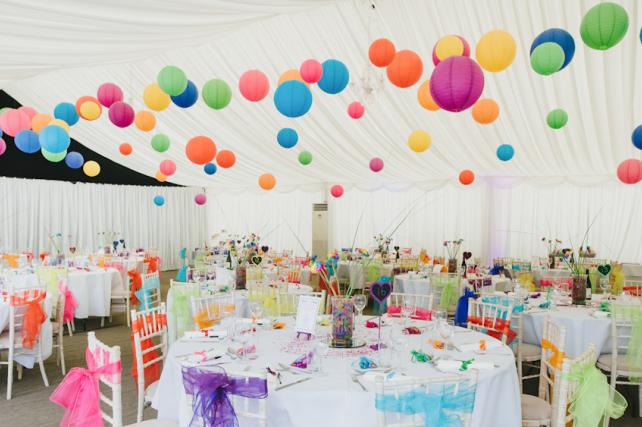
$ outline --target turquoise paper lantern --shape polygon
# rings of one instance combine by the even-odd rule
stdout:
[[[322,78],[319,80],[318,85],[320,89],[329,94],[337,94],[344,90],[349,81],[349,73],[347,67],[341,62],[337,60],[331,59],[322,63],[323,71]]]
[[[73,126],[75,124],[79,121],[79,116],[76,111],[74,104],[64,102],[57,105],[54,110],[54,117],[61,120],[65,121],[69,126]]]
[[[507,144],[502,144],[497,150],[497,156],[500,160],[504,161],[508,161],[512,159],[514,155],[514,149],[511,145]]]
[[[286,81],[279,85],[274,95],[274,103],[279,112],[285,116],[291,118],[296,118],[301,116],[308,112],[312,104],[312,95],[310,89],[303,83],[297,80],[289,80],[291,81]]]
[[[161,206],[164,205],[165,201],[164,197],[159,195],[154,198],[154,202],[157,206]]]
[[[287,149],[294,147],[298,141],[298,136],[297,132],[293,129],[289,128],[284,128],[279,131],[277,136],[277,140],[280,146]]]
[[[49,153],[56,154],[67,150],[70,145],[70,137],[66,130],[61,127],[54,125],[49,125],[42,129],[39,135],[39,141],[42,148]]]

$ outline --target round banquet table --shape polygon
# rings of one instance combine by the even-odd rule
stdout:
[[[423,295],[430,295],[431,291],[430,283],[430,279],[420,274],[413,274],[411,279],[410,274],[401,274],[394,277],[393,292],[400,293]],[[512,284],[510,280],[504,277],[500,277],[492,276],[493,290],[504,291],[512,291]],[[466,287],[468,286],[472,288],[467,279],[463,278],[461,281],[459,288],[459,295],[463,295]],[[439,304],[439,300],[434,301],[434,305]]]
[[[127,267],[127,271],[130,271],[135,268],[138,273],[142,275],[145,270],[144,257],[138,256],[132,257],[126,259],[128,263]],[[92,265],[90,261],[88,256],[76,256],[74,259],[75,265],[76,267],[85,268],[90,268]],[[114,257],[113,260],[116,261],[120,261],[125,258]]]
[[[364,392],[359,385],[352,382],[350,365],[361,353],[376,358],[376,353],[364,347],[360,350],[330,349],[323,361],[323,368],[329,375],[320,377],[276,391],[271,387],[268,392],[268,425],[276,427],[305,426],[338,426],[371,427],[377,425],[375,405],[375,384],[358,376],[369,392]],[[437,352],[439,357],[447,354],[458,360],[492,361],[498,367],[491,371],[480,372],[475,401],[472,426],[512,427],[521,425],[521,412],[520,393],[513,353],[504,345],[501,354],[460,353],[454,350]],[[240,344],[193,343],[178,341],[170,349],[152,405],[157,410],[159,419],[171,419],[186,427],[190,421],[189,410],[182,382],[181,361],[175,357],[210,348],[229,347],[240,348]],[[259,358],[251,363],[251,372],[256,372],[268,365],[277,367],[279,362],[288,365],[303,353],[306,342],[294,342],[294,318],[286,317],[278,320],[288,323],[284,330],[261,331],[259,341]],[[411,364],[410,349],[419,349],[421,335],[410,335],[410,345],[402,355],[402,365],[408,368],[407,375],[419,378],[450,376],[457,374],[449,373],[445,374],[424,364]],[[490,340],[495,339],[476,332],[455,333],[452,341],[457,344],[477,342],[481,339]],[[377,330],[368,330],[358,325],[356,334],[373,343],[376,338]],[[239,426],[258,426],[257,420],[238,417]],[[295,376],[290,373],[281,373],[285,383],[304,378],[305,374]],[[246,365],[231,363],[219,365],[225,369],[243,370]],[[331,327],[317,326],[317,332],[331,333]],[[382,340],[389,336],[391,328],[385,326],[382,331]],[[219,359],[229,363],[229,355]],[[420,326],[423,322],[417,321],[413,325]],[[352,358],[347,355],[348,351],[352,352]]]

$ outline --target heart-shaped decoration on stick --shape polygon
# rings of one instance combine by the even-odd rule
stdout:
[[[267,253],[269,249],[269,247],[267,246],[262,246],[261,249],[263,253]]]
[[[389,297],[392,291],[391,283],[383,282],[385,283],[373,282],[370,288],[370,292],[373,298],[381,304],[385,300]]]
[[[401,246],[394,246],[395,251],[399,251],[400,247]]]
[[[466,260],[471,258],[472,254],[471,252],[463,252],[463,256]]]
[[[69,251],[72,255],[76,253],[77,249],[78,248],[74,246],[70,246],[69,249]]]
[[[122,244],[126,241],[124,239],[120,239],[120,243]]]
[[[598,273],[604,277],[606,277],[610,274],[612,270],[612,266],[609,264],[606,264],[602,265],[598,265],[597,269]]]
[[[262,263],[263,257],[261,256],[253,256],[251,260],[253,264],[258,266],[259,265]]]

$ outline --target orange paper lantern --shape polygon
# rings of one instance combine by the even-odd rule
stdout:
[[[271,174],[267,173],[268,174],[263,174],[259,179],[259,185],[262,189],[266,190],[270,190],[275,187],[276,181],[275,177]]]
[[[481,124],[489,124],[495,121],[499,114],[499,106],[494,100],[490,99],[479,99],[474,105],[472,109],[472,116],[475,121]]]
[[[142,131],[146,132],[150,131],[155,128],[156,123],[156,119],[153,113],[146,111],[141,111],[136,114],[135,119],[135,123],[136,127]]]
[[[84,96],[80,98],[79,98],[75,105],[75,108],[78,115],[82,118],[86,120],[88,120],[81,113],[81,107],[85,102],[90,101],[96,103],[99,108],[99,116],[102,112],[102,107],[100,103],[96,98],[89,96]]]
[[[303,83],[309,88],[310,84],[303,80],[301,76],[300,71],[297,69],[292,69],[283,73],[279,78],[277,86],[286,81],[295,80],[301,81]]]
[[[377,40],[372,43],[369,49],[369,58],[373,65],[380,67],[385,67],[389,65],[394,59],[396,52],[393,42],[383,38]]]
[[[132,153],[133,150],[131,145],[128,143],[124,143],[120,145],[119,148],[120,153],[126,156]]]
[[[430,78],[420,85],[417,95],[419,103],[422,107],[431,111],[436,111],[440,109],[440,108],[434,101],[431,95],[430,90]]]
[[[235,163],[236,159],[234,153],[228,150],[223,150],[216,156],[216,161],[219,166],[223,168],[228,168],[232,167]]]
[[[215,143],[210,138],[203,136],[198,136],[191,139],[186,146],[186,153],[189,160],[194,163],[199,165],[203,165],[210,162],[215,158],[217,149]]]
[[[387,76],[391,83],[396,86],[402,88],[406,88],[411,86],[418,82],[422,75],[423,71],[423,64],[420,57],[414,52],[407,50],[396,52],[394,59],[387,68]]]
[[[40,133],[40,132],[44,127],[48,126],[50,122],[55,119],[53,117],[47,114],[36,114],[31,121],[31,127],[35,132]]]
[[[459,177],[459,181],[464,185],[469,185],[473,182],[475,177],[473,172],[469,170],[465,170],[460,173]]]
[[[156,179],[160,182],[165,182],[167,180],[167,176],[162,173],[163,172],[157,171],[156,175]]]

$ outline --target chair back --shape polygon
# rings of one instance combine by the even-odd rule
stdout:
[[[191,296],[191,300],[190,315],[194,324],[194,330],[198,331],[219,323],[223,317],[224,312],[228,310],[235,310],[235,292],[224,293],[197,297]]]
[[[172,305],[170,310],[172,314],[171,321],[171,328],[168,324],[168,332],[171,336],[169,337],[171,342],[175,342],[179,338],[183,336],[185,331],[189,330],[193,330],[193,324],[192,319],[189,314],[189,306],[191,303],[191,297],[201,297],[201,292],[200,285],[193,283],[186,283],[170,280],[170,293],[172,297]]]
[[[439,304],[442,308],[446,309],[454,304],[456,304],[459,297],[459,291],[461,280],[461,273],[436,273],[430,275],[430,291],[433,296],[435,304]],[[450,290],[449,299],[450,301],[442,303],[442,298],[444,291],[447,287],[452,289],[452,293]]]
[[[11,285],[7,290],[7,296],[1,299],[8,300],[9,304],[9,341],[10,349],[17,348],[26,348],[21,344],[16,345],[16,336],[20,336],[25,319],[24,318],[27,313],[27,308],[32,301],[40,299],[39,305],[44,311],[44,300],[47,292],[44,285],[27,288],[21,288],[17,290]],[[36,350],[36,344],[38,347],[40,351],[40,342],[42,325],[40,325],[37,338],[33,344],[33,350]]]
[[[579,381],[570,381],[561,374],[559,390],[559,395],[556,406],[556,416],[550,420],[553,427],[566,427],[567,423],[571,423],[575,418],[570,412],[567,416],[567,405],[571,402],[575,396],[575,392],[579,384]],[[596,348],[596,343],[590,343],[588,350],[578,357],[574,359],[565,359],[563,363],[562,373],[567,375],[574,371],[574,368],[579,365],[595,364]]]
[[[540,367],[539,398],[547,400],[551,403],[552,411],[551,421],[557,419],[557,411],[558,407],[561,364],[564,357],[567,329],[568,328],[550,319],[550,314],[545,314],[543,324],[542,347],[542,353]],[[549,387],[553,388],[553,394],[548,400],[546,397],[549,393]]]
[[[146,252],[146,258],[148,253],[150,257],[158,257],[158,249],[156,248],[148,248],[148,250]]]
[[[142,285],[141,290],[144,298],[139,298],[141,301],[141,309],[148,309],[152,307],[157,307],[161,304],[160,284],[159,275],[157,271],[155,272],[141,275]]]
[[[299,300],[301,296],[316,297],[321,298],[321,302],[319,306],[319,314],[324,314],[326,305],[326,289],[319,292],[297,292],[293,293],[287,292],[281,292],[277,290],[276,308],[278,313],[275,313],[275,316],[287,316],[296,314],[298,309]]]
[[[611,301],[611,331],[612,335],[611,364],[611,373],[616,373],[618,369],[617,355],[623,353],[627,353],[632,335],[634,325],[639,322],[642,315],[642,307],[639,303],[623,304],[619,301]],[[611,385],[615,387],[616,383],[623,384],[630,384],[629,382],[617,381],[618,375],[612,374]],[[629,365],[628,376],[635,376],[635,374],[631,375],[633,371]]]
[[[510,330],[510,325],[511,319],[514,307],[514,304],[494,304],[490,302],[484,302],[480,299],[476,300],[469,297],[468,306],[468,329],[470,329],[487,334],[501,340],[505,344],[509,343],[516,337],[516,333]]]
[[[36,269],[36,271],[40,285],[46,285],[46,292],[49,292],[53,296],[52,317],[55,317],[57,310],[59,286],[59,277],[68,278],[68,268],[65,266],[41,266]]]
[[[623,283],[623,289],[621,290],[628,292],[632,296],[638,297],[642,297],[642,280],[627,280],[625,276]]]
[[[119,373],[115,379],[114,375],[106,376],[101,374],[97,376],[100,382],[110,388],[112,393],[111,399],[101,392],[99,386],[99,399],[110,407],[112,411],[111,416],[101,409],[102,418],[114,427],[122,427],[122,388],[121,381],[122,375]],[[121,358],[121,352],[119,346],[110,347],[98,340],[95,335],[95,332],[91,331],[87,333],[88,341],[88,349],[92,354],[96,363],[96,369],[108,364],[120,362]]]
[[[411,298],[413,309],[410,315],[413,318],[425,320],[431,320],[431,313],[434,308],[434,295],[424,295],[416,294],[396,293],[393,292],[388,300],[387,313],[394,317],[401,317],[401,308],[405,298]]]

